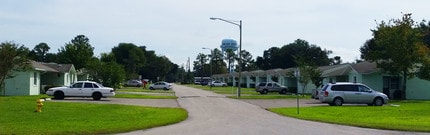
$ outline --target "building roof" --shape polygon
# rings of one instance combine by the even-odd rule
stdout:
[[[74,70],[74,68],[73,64],[63,64],[49,63],[45,63],[41,62],[31,61],[32,67],[36,70],[40,71],[55,72],[65,73]]]
[[[360,74],[369,74],[381,71],[377,67],[376,63],[372,62],[365,61],[358,63],[354,64],[348,63],[336,65],[322,66],[318,67],[318,68],[322,73],[321,77],[342,76],[348,75],[351,71],[356,72]],[[282,69],[278,68],[277,69],[261,70],[256,70],[247,72],[243,72],[244,75],[258,76],[271,75],[287,75],[288,72],[294,72],[295,68]],[[221,74],[213,75],[217,77],[225,76],[235,76],[237,75],[236,71],[235,73],[229,74]]]
[[[358,73],[363,74],[370,74],[375,72],[379,72],[380,70],[381,69],[377,68],[377,64],[375,62],[371,62],[366,61],[358,63],[357,64],[353,64],[352,66]]]

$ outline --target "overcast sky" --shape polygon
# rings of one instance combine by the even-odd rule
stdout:
[[[210,50],[203,50],[202,47],[213,48],[220,48],[221,40],[227,38],[239,40],[239,27],[225,22],[210,20],[209,17],[217,17],[229,20],[243,21],[242,49],[249,51],[255,57],[263,55],[263,51],[273,47],[281,47],[299,38],[333,52],[330,57],[340,56],[344,62],[352,62],[360,57],[359,49],[367,39],[372,37],[371,29],[375,29],[377,22],[386,21],[393,18],[400,18],[403,13],[412,13],[414,21],[430,20],[430,0],[299,0],[292,1],[288,0],[0,0],[0,42],[11,41],[24,45],[30,49],[42,42],[47,43],[51,48],[50,52],[56,53],[59,49],[78,35],[82,34],[88,37],[96,55],[107,52],[120,43],[133,43],[138,46],[146,46],[148,50],[153,50],[159,55],[165,55],[173,62],[179,65],[186,64],[188,56],[193,62],[198,53],[210,54]]]

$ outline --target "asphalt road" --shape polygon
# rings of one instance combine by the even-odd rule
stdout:
[[[423,133],[417,133],[393,131],[380,130],[347,126],[315,122],[302,120],[281,116],[267,111],[261,107],[244,101],[226,98],[222,95],[216,94],[212,92],[178,85],[174,85],[174,89],[178,98],[178,104],[189,112],[189,116],[187,120],[177,124],[145,130],[135,131],[127,133],[123,133],[123,135],[201,135],[269,135],[283,135],[287,134],[300,135],[312,135],[310,134],[327,135],[339,134],[346,135],[378,135],[385,134],[396,135],[425,134]]]

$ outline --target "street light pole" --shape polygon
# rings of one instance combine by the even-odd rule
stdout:
[[[210,79],[211,83],[210,86],[210,90],[212,90],[212,82],[213,84],[212,75],[212,67],[213,57],[213,53],[212,49],[203,47],[202,49],[209,49],[211,53],[210,64]]]
[[[238,70],[239,74],[238,72],[239,82],[237,92],[237,97],[240,98],[241,94],[241,88],[242,78],[241,74],[242,68],[241,70],[242,62],[242,55],[241,57],[242,50],[241,52],[242,48],[242,20],[239,21],[239,25],[238,23],[235,23],[238,21],[233,21],[227,20],[220,18],[216,18],[212,17],[209,19],[214,20],[218,20],[222,21],[235,25],[239,26],[240,31],[239,44],[239,55],[238,53],[239,57],[238,62],[239,66]]]

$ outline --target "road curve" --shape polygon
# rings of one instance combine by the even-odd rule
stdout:
[[[122,135],[139,135],[143,134],[148,135],[261,135],[263,134],[278,135],[292,134],[297,135],[309,135],[311,134],[326,135],[340,134],[345,135],[379,135],[384,134],[395,135],[426,134],[424,133],[419,133],[392,131],[372,129],[348,126],[307,121],[278,115],[265,110],[261,107],[238,100],[226,98],[222,95],[216,94],[212,92],[178,85],[174,85],[174,90],[179,98],[178,99],[179,105],[188,111],[189,115],[188,119],[180,123],[172,125],[144,130],[122,133]]]

